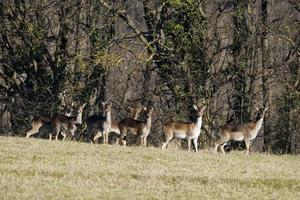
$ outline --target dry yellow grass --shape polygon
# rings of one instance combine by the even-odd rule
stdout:
[[[61,142],[33,139],[0,137],[0,199],[290,199],[300,199],[300,157],[288,155],[279,156],[258,154],[252,154],[246,158],[243,152],[234,152],[225,156],[208,152],[197,153],[180,150],[165,150],[152,148],[126,147],[107,145],[93,145],[75,142]]]

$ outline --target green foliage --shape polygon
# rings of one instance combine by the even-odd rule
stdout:
[[[114,53],[109,54],[102,51],[98,51],[100,52],[96,52],[94,56],[94,63],[92,63],[96,66],[98,66],[102,69],[106,71],[107,71],[117,66],[118,66],[119,63],[121,59],[117,54],[112,54]]]
[[[206,64],[206,52],[204,40],[207,29],[207,21],[201,14],[198,8],[198,1],[166,1],[166,14],[164,17],[164,30],[166,35],[165,50],[163,57],[165,62],[160,67],[160,71],[166,83],[172,81],[174,85],[169,85],[173,91],[176,101],[184,104],[185,105],[204,97],[204,90],[203,86],[207,77],[206,74],[208,67]]]

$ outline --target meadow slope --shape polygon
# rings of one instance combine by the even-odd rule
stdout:
[[[14,138],[0,137],[0,199],[290,199],[300,199],[300,157],[289,155],[280,156],[259,154],[252,154],[248,157],[242,152],[234,152],[225,156],[208,152],[195,153],[182,150],[171,149],[164,151],[154,148],[126,147],[107,145],[93,145],[75,142],[50,141],[37,139]]]

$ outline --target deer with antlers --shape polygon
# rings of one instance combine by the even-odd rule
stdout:
[[[119,140],[121,140],[123,145],[126,145],[126,140],[124,140],[128,132],[130,132],[134,134],[135,135],[140,137],[140,142],[142,146],[146,147],[147,143],[147,138],[150,132],[151,128],[152,116],[153,112],[153,108],[142,108],[145,110],[146,116],[146,121],[141,121],[136,119],[128,118],[124,119],[121,121],[120,121],[118,125],[121,133]]]
[[[180,139],[187,139],[188,143],[188,151],[190,151],[191,145],[191,141],[192,139],[195,147],[195,151],[198,152],[198,138],[200,135],[202,123],[202,118],[204,111],[206,108],[206,106],[200,107],[202,106],[193,105],[194,110],[195,109],[197,118],[195,122],[191,122],[173,121],[167,123],[163,125],[163,133],[165,138],[165,142],[163,142],[162,149],[166,149],[169,143],[174,137]]]
[[[218,134],[220,139],[215,143],[215,152],[217,152],[219,146],[221,145],[221,150],[224,155],[225,153],[224,146],[226,145],[229,140],[241,141],[245,141],[246,147],[246,155],[248,155],[250,151],[250,145],[252,140],[255,139],[258,134],[259,131],[262,126],[263,121],[265,114],[265,112],[269,109],[267,108],[259,108],[261,109],[256,108],[257,111],[254,120],[248,123],[246,123],[238,125],[234,125],[226,124],[220,127],[219,130]]]
[[[64,141],[68,133],[70,135],[73,137],[77,128],[75,124],[82,124],[82,113],[85,106],[85,104],[82,105],[80,105],[76,116],[70,116],[70,114],[58,115],[60,114],[58,114],[51,118],[41,117],[34,118],[33,122],[31,123],[32,127],[26,134],[26,138],[28,138],[33,135],[37,133],[38,133],[40,128],[47,123],[50,123],[51,125],[52,130],[49,134],[49,140],[51,140],[53,135],[57,136],[56,137],[56,140],[58,140],[58,135],[62,133],[63,139]]]

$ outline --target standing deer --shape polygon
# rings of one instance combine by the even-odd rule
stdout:
[[[132,108],[133,107],[129,107],[130,113],[129,119],[130,118],[131,118],[135,120],[137,120],[139,115],[142,111],[146,111],[146,107],[145,107],[139,103],[138,105]],[[111,126],[110,132],[114,132],[120,134],[120,130],[117,122],[113,122],[112,121]]]
[[[219,130],[218,134],[220,138],[215,144],[215,152],[217,152],[219,146],[221,145],[221,149],[223,154],[225,154],[224,147],[227,143],[229,140],[242,141],[244,140],[246,145],[246,155],[250,154],[249,153],[251,140],[255,139],[258,134],[259,131],[262,126],[263,121],[265,114],[265,112],[269,109],[267,108],[262,108],[260,109],[256,108],[257,110],[255,119],[251,122],[238,125],[234,125],[226,124],[220,127]]]
[[[123,140],[123,145],[126,145],[126,143],[124,140],[124,139],[129,131],[130,132],[140,137],[140,141],[142,146],[146,147],[147,143],[147,138],[150,132],[151,127],[151,123],[153,111],[153,108],[147,108],[145,112],[146,112],[146,121],[140,121],[135,119],[129,118],[124,119],[121,121],[118,124],[121,134],[120,138],[122,142]]]
[[[163,142],[162,149],[166,149],[168,144],[174,137],[180,139],[187,139],[188,143],[188,151],[190,151],[191,144],[191,140],[193,140],[196,152],[198,152],[198,138],[200,134],[201,130],[202,122],[202,118],[205,108],[206,110],[206,106],[200,107],[200,106],[193,105],[194,110],[195,109],[197,118],[196,122],[191,122],[173,121],[166,123],[163,127],[163,131],[165,138],[165,142]]]
[[[44,125],[44,124],[49,123],[51,122],[51,118],[41,117],[38,117],[34,118],[31,124],[31,128],[26,134],[26,138],[28,138],[33,135],[38,133],[40,128]]]
[[[84,105],[80,105],[77,111],[77,115],[75,116],[57,115],[51,119],[51,124],[53,131],[54,132],[50,133],[49,138],[51,140],[53,135],[55,135],[55,139],[58,140],[58,136],[60,133],[63,137],[63,141],[64,141],[67,135],[67,134],[72,136],[72,138],[74,137],[76,129],[77,129],[76,125],[79,124],[79,125],[82,124],[82,116],[83,110],[86,104],[82,104]]]
[[[112,124],[111,117],[111,111],[112,105],[111,103],[103,102],[102,101],[103,111],[103,115],[93,115],[87,118],[87,133],[89,141],[90,142],[96,142],[102,135],[103,137],[103,143],[106,144],[108,143],[108,135],[111,129],[111,122]]]
[[[33,135],[39,132],[39,130],[43,125],[47,123],[51,123],[52,131],[49,135],[49,140],[51,140],[53,134],[56,135],[56,140],[58,139],[58,135],[62,129],[65,129],[61,131],[65,131],[66,131],[72,135],[73,136],[76,129],[76,124],[81,124],[82,122],[82,114],[85,104],[84,104],[79,107],[78,112],[76,117],[72,117],[68,114],[62,115],[57,115],[51,118],[41,117],[34,118],[32,123],[32,127],[26,134],[26,138],[28,138]],[[63,136],[63,141],[67,135],[63,132],[61,132]]]

